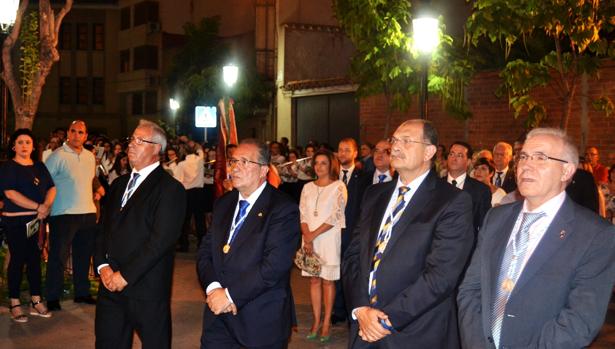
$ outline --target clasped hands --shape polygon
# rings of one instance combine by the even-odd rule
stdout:
[[[126,286],[128,284],[119,271],[114,272],[110,266],[103,266],[100,271],[100,277],[103,284],[105,288],[112,292],[119,292],[123,290]]]
[[[42,220],[46,218],[49,215],[50,211],[50,207],[43,203],[44,204],[39,204],[36,210],[37,212],[37,218]]]
[[[225,289],[221,288],[215,288],[208,293],[206,301],[208,306],[212,312],[216,315],[218,315],[231,312],[234,315],[236,315],[238,310],[235,304],[230,301],[226,294]]]
[[[365,342],[375,342],[391,334],[391,331],[384,327],[381,322],[382,320],[389,327],[393,327],[386,314],[378,309],[365,306],[356,309],[355,314],[359,324],[359,335]]]

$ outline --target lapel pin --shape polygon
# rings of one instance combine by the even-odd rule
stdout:
[[[564,239],[566,234],[566,231],[564,230],[562,230],[559,235],[560,240],[561,239]]]
[[[263,215],[262,211],[261,213],[260,211],[258,214],[258,217],[262,217]]]

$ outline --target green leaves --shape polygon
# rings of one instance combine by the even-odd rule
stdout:
[[[24,16],[20,34],[20,39],[21,43],[20,50],[20,59],[19,70],[21,81],[21,87],[22,97],[25,101],[31,97],[35,82],[35,78],[40,69],[40,47],[39,30],[38,11],[31,11]]]

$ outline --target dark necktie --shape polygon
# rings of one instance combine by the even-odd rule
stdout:
[[[512,291],[520,275],[521,268],[527,252],[529,237],[529,231],[532,225],[546,214],[541,212],[539,213],[523,213],[521,224],[519,229],[511,242],[507,245],[499,272],[498,282],[496,286],[495,297],[495,302],[492,309],[491,324],[492,335],[497,346],[500,340],[502,323],[507,302]]]
[[[378,183],[383,183],[387,177],[385,174],[380,174],[378,177]]]
[[[140,174],[135,172],[136,173],[133,173],[132,177],[129,182],[126,190],[124,195],[122,199],[121,207],[123,208],[124,207],[126,203],[132,195],[134,191],[137,179],[139,178]]]
[[[494,183],[496,187],[501,187],[502,185],[502,176],[503,172],[496,172],[496,178],[495,183]]]
[[[377,303],[377,270],[392,233],[392,227],[397,221],[403,212],[406,203],[403,196],[409,191],[409,188],[403,186],[398,189],[399,190],[392,214],[389,214],[385,223],[379,232],[376,244],[375,251],[372,262],[371,281],[369,291],[370,304],[373,305]]]
[[[342,182],[343,181],[347,186],[348,182],[348,170],[342,170],[343,174]]]
[[[457,182],[454,178],[451,183],[453,186],[457,187]]]

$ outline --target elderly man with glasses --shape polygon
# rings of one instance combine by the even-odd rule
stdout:
[[[95,264],[101,277],[95,322],[96,348],[132,348],[133,332],[137,332],[144,348],[171,348],[171,326],[170,299],[175,245],[180,233],[185,214],[186,194],[183,186],[164,170],[159,161],[167,145],[165,132],[154,122],[141,120],[130,139],[127,155],[133,171],[116,179],[110,188],[103,220],[104,232],[97,241]]]
[[[589,346],[601,328],[607,309],[615,276],[615,227],[588,210],[573,202],[567,195],[565,190],[576,170],[579,161],[577,148],[563,131],[558,129],[538,128],[529,133],[520,153],[516,173],[518,188],[525,200],[493,208],[486,216],[480,231],[478,245],[460,288],[458,296],[459,322],[463,347],[470,348],[580,348]]]
[[[233,189],[214,203],[212,224],[199,249],[197,268],[200,282],[207,295],[207,305],[204,309],[201,348],[286,348],[291,331],[293,305],[290,287],[290,273],[295,252],[298,247],[300,235],[299,209],[293,199],[266,182],[270,159],[270,153],[266,145],[255,140],[243,140],[228,161]]]

